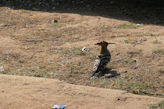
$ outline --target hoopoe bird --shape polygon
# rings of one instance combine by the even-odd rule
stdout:
[[[108,63],[109,61],[110,63],[111,55],[108,49],[107,48],[108,45],[111,44],[115,44],[113,43],[109,43],[105,41],[103,41],[95,44],[96,45],[102,46],[101,47],[100,55],[96,57],[96,59],[93,66],[93,71],[91,73],[90,77],[93,77],[95,74],[103,71]]]

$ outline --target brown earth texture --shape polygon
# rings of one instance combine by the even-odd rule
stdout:
[[[108,17],[98,16],[92,14],[88,15],[73,13],[45,12],[41,11],[35,11],[20,9],[14,9],[7,7],[0,7],[0,73],[6,75],[0,75],[0,109],[49,109],[54,104],[64,104],[68,105],[68,109],[88,109],[92,108],[97,109],[148,109],[150,104],[152,104],[160,102],[164,96],[164,29],[162,25],[144,24],[139,24],[126,20],[120,20]],[[99,77],[90,78],[89,76],[92,69],[94,60],[99,53],[100,48],[94,44],[103,40],[116,43],[108,46],[112,56],[111,61],[107,66],[107,72]],[[130,94],[128,92],[136,94],[146,95],[148,96],[143,96]],[[82,47],[86,47],[86,51],[82,51]],[[118,91],[118,89],[124,90],[126,91]],[[43,77],[41,78],[33,78],[35,77]],[[54,24],[54,19],[57,21]]]
[[[0,88],[1,86],[0,93],[0,109],[51,109],[51,108],[54,104],[58,104],[67,105],[66,109],[150,109],[150,107],[156,107],[157,104],[161,104],[164,99],[160,98],[152,97],[147,96],[135,95],[128,93],[125,91],[114,90],[110,89],[106,89],[91,87],[76,85],[69,84],[55,79],[51,79],[28,77],[11,76],[4,75],[0,75]],[[162,107],[160,108],[152,108],[155,109],[163,109]]]

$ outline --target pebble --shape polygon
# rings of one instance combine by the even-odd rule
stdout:
[[[58,23],[58,20],[54,19],[54,23]]]
[[[4,67],[2,66],[0,66],[0,72],[3,72],[4,71]]]

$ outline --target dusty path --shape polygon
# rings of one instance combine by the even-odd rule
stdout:
[[[160,102],[163,98],[158,98],[146,96],[142,96],[130,94],[123,91],[105,89],[89,87],[85,86],[72,85],[67,83],[62,82],[58,80],[41,78],[15,76],[1,75],[0,76],[0,109],[50,109],[53,104],[65,104],[67,105],[67,109],[149,109],[149,104]],[[116,100],[119,98],[121,100]]]

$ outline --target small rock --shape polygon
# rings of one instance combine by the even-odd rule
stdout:
[[[120,98],[117,98],[118,101],[120,101]]]
[[[54,19],[54,23],[58,23],[58,20]]]
[[[136,24],[136,26],[143,26],[143,24]]]
[[[0,24],[0,27],[3,27],[4,25],[5,24]]]
[[[127,73],[129,71],[125,70],[124,73]]]
[[[32,8],[32,10],[36,11],[40,10],[37,8]]]
[[[162,74],[164,74],[164,69],[160,69],[159,73],[160,72]]]
[[[4,71],[4,67],[2,66],[0,66],[0,72],[3,72]]]

